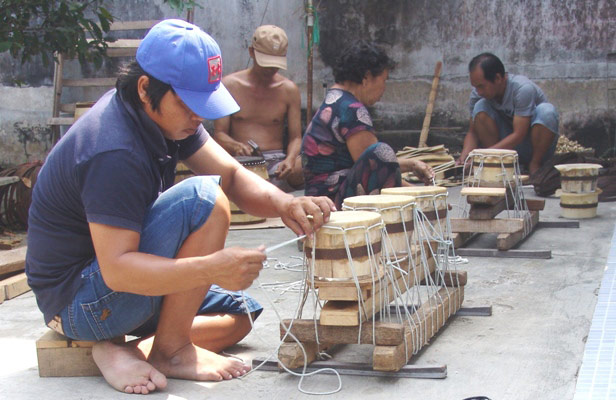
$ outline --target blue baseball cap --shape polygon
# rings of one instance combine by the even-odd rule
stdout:
[[[239,111],[239,106],[221,82],[222,74],[222,60],[220,48],[214,39],[198,27],[182,20],[176,19],[168,19],[161,22],[152,27],[139,46],[137,51],[136,58],[143,70],[157,79],[170,85],[185,104],[196,114],[203,118],[210,119],[217,119]]]

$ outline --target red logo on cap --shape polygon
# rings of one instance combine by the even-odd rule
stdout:
[[[222,61],[220,56],[216,56],[208,59],[208,82],[213,83],[217,82],[221,80],[222,72]]]

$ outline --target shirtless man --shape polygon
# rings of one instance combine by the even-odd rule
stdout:
[[[527,166],[531,174],[538,170],[545,161],[554,154],[558,137],[558,114],[554,106],[548,102],[542,90],[525,76],[506,73],[501,60],[491,53],[482,53],[472,59],[469,65],[470,82],[473,87],[469,102],[469,109],[471,116],[469,130],[464,140],[463,149],[457,163],[462,164],[470,152],[476,148],[515,149],[518,153],[520,164]]]
[[[325,198],[293,197],[246,170],[211,138],[202,125],[204,118],[216,119],[237,111],[239,107],[221,83],[222,61],[218,44],[196,26],[181,20],[164,20],[153,27],[140,44],[135,60],[119,76],[115,89],[108,92],[70,128],[49,154],[35,184],[29,215],[26,272],[47,326],[72,339],[95,341],[91,355],[108,383],[121,392],[145,394],[166,387],[167,378],[217,381],[241,377],[251,368],[242,361],[216,354],[247,336],[262,307],[248,295],[234,292],[248,288],[261,271],[265,248],[224,248],[230,221],[229,199],[251,215],[281,218],[295,233],[310,235],[327,220],[334,203]],[[196,175],[173,186],[177,159],[182,159]],[[138,348],[133,342],[120,346],[109,339],[130,335],[143,339]]]
[[[298,87],[290,80],[278,73],[279,69],[287,69],[286,55],[288,42],[286,34],[281,28],[271,25],[263,25],[255,30],[249,52],[253,62],[252,67],[223,77],[223,83],[240,106],[239,112],[215,121],[214,126],[214,139],[233,156],[244,156],[253,155],[254,148],[249,145],[249,139],[256,143],[265,158],[270,182],[284,191],[289,192],[301,188],[303,184],[303,177],[299,155],[301,143],[300,94]],[[288,142],[286,152],[283,150],[285,118],[287,122]]]

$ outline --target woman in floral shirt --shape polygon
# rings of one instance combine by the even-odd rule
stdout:
[[[399,163],[392,148],[387,144],[379,142],[375,134],[371,118],[365,106],[371,106],[379,101],[384,92],[389,72],[395,65],[383,50],[370,43],[358,42],[344,51],[339,58],[334,69],[335,84],[329,89],[323,103],[308,126],[302,142],[302,153],[305,182],[305,194],[312,196],[324,195],[330,197],[339,209],[344,198],[364,194],[378,194],[381,188],[401,186],[401,172],[414,171],[427,185],[435,174],[426,163],[411,159],[405,159]]]

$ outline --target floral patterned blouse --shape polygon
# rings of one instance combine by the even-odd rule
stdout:
[[[324,195],[333,197],[354,163],[353,159],[347,147],[346,140],[355,133],[362,131],[374,132],[372,121],[366,107],[349,92],[339,89],[329,89],[324,101],[308,126],[302,141],[302,156],[305,184],[305,194],[312,196]]]

